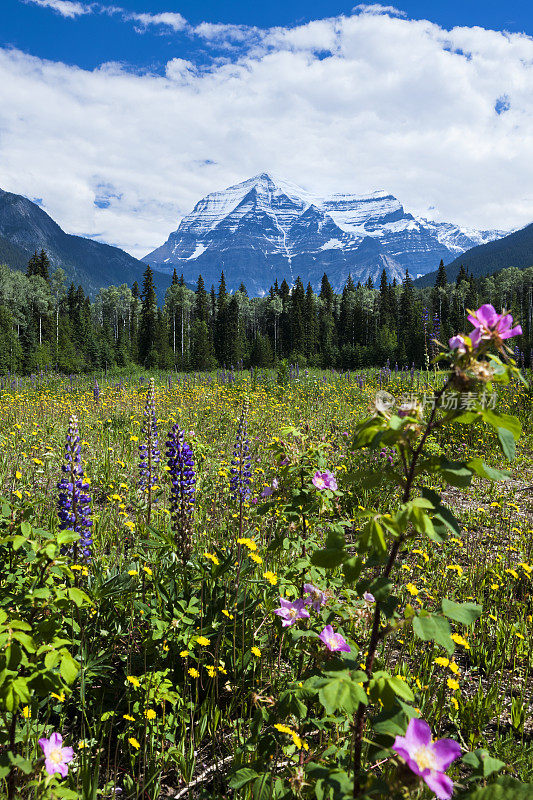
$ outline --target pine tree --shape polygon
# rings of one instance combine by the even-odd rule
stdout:
[[[209,320],[209,299],[207,294],[202,276],[199,274],[196,292],[195,308],[194,312],[195,314],[195,318],[208,324]]]
[[[177,273],[175,268],[174,267],[172,278],[171,285],[177,285],[179,281]]]
[[[138,351],[140,363],[147,367],[154,365],[154,360],[157,360],[157,354],[154,355],[155,345],[157,337],[157,303],[155,289],[153,281],[153,273],[149,265],[143,274],[143,286],[141,296],[142,303],[141,307],[138,340]]]
[[[439,288],[445,289],[447,284],[447,276],[446,271],[443,260],[441,259],[437,273],[435,285],[438,289]]]

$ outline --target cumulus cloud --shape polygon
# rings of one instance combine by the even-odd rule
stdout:
[[[67,18],[74,18],[86,14],[91,13],[92,9],[91,6],[87,6],[76,0],[23,0],[27,4],[33,4],[44,8],[48,8]]]
[[[174,12],[150,13],[129,13],[120,8],[120,10],[126,20],[132,20],[139,23],[145,28],[149,26],[164,26],[169,28],[176,32],[185,30],[188,26],[186,19],[181,14]]]
[[[211,64],[205,64],[205,49],[186,61],[177,48],[163,75],[139,74],[117,64],[89,71],[59,63],[46,62],[14,50],[0,50],[0,187],[43,199],[43,207],[70,232],[94,233],[140,257],[161,243],[202,196],[260,172],[272,171],[316,194],[339,192],[364,193],[383,187],[397,196],[411,212],[477,227],[510,229],[533,221],[533,203],[528,196],[533,180],[533,38],[469,27],[446,30],[430,22],[362,11],[356,14],[253,33],[239,49],[219,51],[213,44]],[[204,30],[214,42],[216,32]]]

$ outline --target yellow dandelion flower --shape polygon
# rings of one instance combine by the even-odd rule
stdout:
[[[260,657],[261,655],[261,651],[257,646],[253,646],[251,649],[252,654],[256,656],[256,657]]]
[[[263,573],[263,577],[273,586],[277,585],[278,580],[277,575],[274,573],[270,571],[265,571],[267,572]]]
[[[211,560],[214,565],[218,565],[220,564],[219,560],[216,555],[213,554],[206,551],[205,553],[204,551],[204,557],[209,560]]]
[[[189,668],[188,672],[191,677],[194,678],[198,678],[200,673],[199,672],[196,668],[192,667],[193,668]]]
[[[202,636],[198,636],[197,638],[196,636],[196,641],[202,646],[207,646],[210,644],[210,640],[206,637]]]
[[[126,679],[128,682],[136,688],[140,688],[140,682],[137,677],[133,676],[127,676]]]
[[[155,719],[156,719],[157,715],[154,709],[147,709],[144,711],[144,715],[147,720],[151,721]]]
[[[140,749],[140,745],[138,741],[133,737],[129,737],[131,738],[128,738],[128,741],[132,747],[133,747],[137,750]]]
[[[459,634],[456,633],[452,633],[451,636],[452,640],[457,644],[462,646],[466,649],[470,649],[470,646],[467,640]]]
[[[452,678],[448,678],[447,681],[447,685],[452,691],[456,691],[459,687],[460,685],[458,681]]]
[[[414,584],[410,582],[406,586],[407,591],[413,596],[417,596],[419,593],[419,591]]]
[[[134,717],[128,714],[124,714],[122,718],[128,721],[135,721]]]

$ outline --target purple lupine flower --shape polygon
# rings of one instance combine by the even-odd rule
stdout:
[[[274,610],[274,613],[282,619],[282,627],[290,627],[299,619],[309,618],[310,614],[305,607],[304,600],[300,598],[292,602],[280,597],[280,608]]]
[[[185,440],[184,433],[177,424],[172,427],[168,435],[166,455],[171,483],[170,502],[172,527],[175,533],[183,559],[189,558],[192,545],[191,540],[192,515],[195,499],[195,488],[196,480],[193,453],[189,445]]]
[[[491,304],[484,304],[476,311],[468,315],[468,320],[473,324],[475,329],[471,332],[470,337],[473,347],[477,348],[482,340],[494,340],[497,345],[501,345],[504,340],[522,334],[522,329],[520,325],[513,327],[513,318],[511,314],[498,314]]]
[[[140,478],[139,483],[140,488],[147,488],[152,489],[156,484],[155,473],[156,475],[157,466],[160,462],[160,452],[158,448],[158,437],[157,422],[155,410],[155,392],[154,379],[151,377],[144,412],[144,424],[142,429],[142,433],[144,441],[138,447],[140,456],[139,467]]]
[[[98,383],[96,379],[95,380],[93,389],[93,393],[94,403],[98,403],[100,396],[100,388]]]
[[[460,756],[461,748],[456,741],[449,739],[443,739],[433,742],[429,725],[422,719],[412,718],[409,723],[405,737],[396,736],[392,749],[406,762],[408,766],[416,775],[420,776],[440,800],[449,800],[453,792],[453,781],[444,773],[452,762]]]
[[[343,651],[346,652],[351,652],[351,649],[347,642],[341,634],[335,633],[331,625],[326,625],[319,636],[320,640],[326,645],[327,649],[333,652]]]
[[[62,747],[62,738],[61,734],[55,732],[51,734],[49,739],[43,737],[37,741],[42,748],[45,760],[45,769],[49,776],[59,773],[64,778],[68,773],[68,769],[67,764],[73,760],[74,756],[74,751],[72,747]]]
[[[242,501],[246,500],[250,493],[251,473],[251,460],[249,448],[249,441],[247,437],[247,423],[246,418],[247,406],[246,403],[243,407],[237,431],[236,439],[233,452],[233,458],[231,462],[231,470],[230,489],[235,499]]]
[[[82,464],[80,440],[77,417],[74,415],[70,418],[65,447],[65,462],[62,466],[63,477],[58,484],[58,506],[59,528],[63,530],[72,530],[79,534],[79,541],[75,542],[70,552],[75,561],[80,554],[86,561],[90,556],[90,550],[92,543],[91,531],[92,521],[90,517],[91,509],[90,505],[91,499],[88,493],[89,484],[85,482],[85,478]]]
[[[315,487],[320,490],[328,489],[329,490],[336,491],[338,487],[336,480],[333,474],[328,470],[322,473],[318,470],[313,477],[312,482]]]
[[[310,595],[304,598],[305,605],[310,606],[315,611],[320,611],[321,607],[326,604],[327,598],[325,593],[317,587],[310,583],[307,583],[303,585],[304,595]]]

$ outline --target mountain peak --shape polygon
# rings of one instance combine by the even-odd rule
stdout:
[[[207,284],[216,283],[223,268],[228,287],[235,288],[243,281],[250,290],[262,294],[277,280],[294,280],[298,275],[316,287],[326,271],[336,291],[342,288],[350,272],[356,280],[366,281],[370,276],[376,283],[385,267],[390,279],[402,280],[406,269],[415,277],[432,271],[441,260],[448,261],[478,243],[499,236],[498,232],[465,231],[445,223],[429,223],[405,211],[401,202],[384,188],[364,194],[340,193],[321,198],[269,172],[261,172],[222,191],[215,191],[201,199],[164,244],[145,257],[159,270],[170,272],[175,268],[184,273],[186,280],[195,281],[200,272]]]

